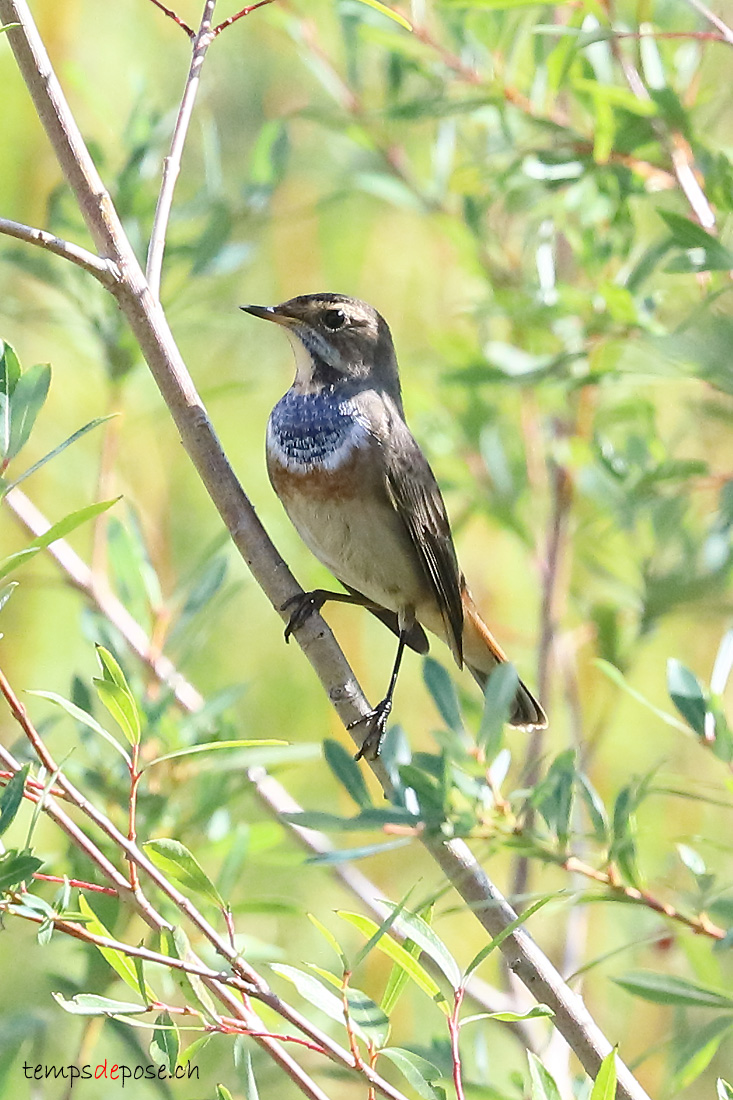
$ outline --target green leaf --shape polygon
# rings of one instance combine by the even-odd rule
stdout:
[[[156,1018],[152,1037],[149,1049],[150,1057],[155,1064],[166,1068],[169,1074],[173,1074],[176,1068],[180,1046],[180,1042],[178,1030],[169,1013],[166,1011],[159,1014]]]
[[[51,376],[51,367],[47,364],[38,364],[25,371],[16,382],[10,401],[10,430],[7,449],[3,457],[8,460],[14,458],[27,442],[36,419],[47,397]]]
[[[394,963],[387,982],[380,1004],[386,1015],[390,1016],[402,993],[410,980],[410,976],[400,964]],[[402,946],[403,950],[416,961],[420,953],[420,947],[412,941],[406,940]]]
[[[308,857],[307,862],[313,864],[331,865],[346,862],[352,862],[407,846],[411,843],[410,837],[385,843],[384,842],[342,849],[333,849],[321,852]]]
[[[70,1014],[87,1016],[143,1015],[148,1011],[147,1007],[138,1004],[113,1000],[100,995],[84,993],[75,995],[71,1000],[66,1000],[60,993],[52,992],[52,996],[56,1003]]]
[[[516,670],[509,661],[495,667],[489,676],[484,692],[484,706],[477,738],[477,742],[482,748],[487,759],[493,759],[500,746],[502,730],[510,715],[519,682]]]
[[[106,511],[119,501],[122,497],[117,497],[92,504],[71,513],[51,526],[49,529],[29,543],[29,548],[46,548],[59,539],[64,537],[89,520]]]
[[[385,1041],[389,1032],[390,1022],[383,1010],[362,991],[348,984],[346,990],[346,997],[351,1021],[355,1023],[367,1039],[377,1047],[381,1047]],[[309,968],[317,973],[327,982],[339,991],[343,997],[342,979],[334,975],[330,972],[313,964],[308,964]]]
[[[186,1001],[198,1005],[206,1021],[210,1024],[216,1024],[217,1018],[216,1007],[208,990],[200,976],[182,970],[174,969],[170,974],[181,990]],[[187,935],[179,925],[172,929],[164,928],[160,934],[160,946],[161,952],[181,961],[197,964],[199,960],[193,955]]]
[[[449,673],[440,663],[430,657],[425,657],[423,664],[423,677],[427,688],[443,720],[449,729],[455,733],[462,734],[465,730],[455,686]]]
[[[144,765],[144,771],[159,763],[170,760],[205,752],[217,751],[224,749],[237,749],[268,746],[286,746],[290,744],[286,741],[263,739],[220,741],[201,743],[167,753],[148,761]]]
[[[604,659],[598,658],[592,662],[609,679],[629,695],[648,709],[668,725],[682,732],[689,733],[688,727],[674,716],[654,705],[639,692],[630,686],[619,669]]]
[[[14,888],[21,883],[32,878],[33,874],[43,866],[43,861],[30,855],[27,851],[19,852],[12,848],[0,855],[0,891],[7,891]]]
[[[700,262],[691,267],[672,265],[667,270],[679,271],[726,270],[733,268],[733,253],[724,247],[717,238],[713,236],[695,222],[681,215],[668,211],[658,210],[659,214],[671,231],[674,243],[686,251],[700,250]]]
[[[271,969],[292,983],[304,999],[334,1020],[345,1026],[345,1020],[341,998],[336,996],[326,989],[317,978],[294,967],[284,964],[271,964]],[[353,1026],[354,1030],[361,1038],[365,1038],[358,1025],[354,1021]]]
[[[721,1016],[710,1021],[702,1027],[694,1031],[679,1044],[675,1054],[675,1070],[669,1089],[670,1095],[675,1095],[689,1087],[708,1066],[715,1055],[722,1041],[733,1026],[733,1016]]]
[[[31,765],[27,763],[9,779],[0,797],[0,837],[4,834],[14,819],[23,801],[25,783]]]
[[[41,690],[28,690],[27,694],[47,699],[62,709],[74,719],[95,732],[115,748],[129,766],[131,766],[131,760],[128,754],[112,735],[107,732],[90,714],[63,697],[53,692]]]
[[[661,974],[651,971],[630,972],[622,977],[613,979],[616,983],[629,992],[645,1000],[660,1004],[694,1006],[733,1010],[733,997],[721,992],[675,976]]]
[[[105,947],[94,945],[110,966],[127,985],[136,992],[140,993],[140,985],[137,972],[132,960],[117,949]],[[98,936],[110,939],[113,937],[92,908],[84,894],[79,894],[79,910],[86,919],[85,926],[88,931]],[[150,1003],[158,999],[155,993],[151,988],[146,986],[144,992],[146,1003]]]
[[[0,339],[0,392],[11,398],[21,374],[20,362],[12,345]]]
[[[427,922],[417,914],[404,911],[396,918],[395,927],[402,935],[418,944],[423,952],[430,958],[446,977],[455,991],[461,986],[461,973],[457,963],[444,944]],[[390,907],[396,907],[392,901],[383,903]]]
[[[514,931],[525,923],[530,917],[551,900],[559,896],[558,892],[553,892],[542,897],[508,924],[505,928],[476,954],[466,968],[464,982],[493,951],[501,945]]]
[[[18,582],[12,581],[0,588],[0,611],[1,611],[10,598],[14,591],[18,586]]]
[[[132,697],[115,683],[99,678],[94,678],[93,682],[96,688],[99,699],[121,729],[130,744],[139,744],[141,731],[139,713]]]
[[[0,562],[0,580],[6,576],[39,552],[39,548],[31,547],[11,554]]]
[[[141,722],[139,709],[121,668],[111,652],[97,644],[96,651],[103,673],[103,679],[96,678],[93,680],[100,700],[118,724],[131,744],[139,744],[141,733]]]
[[[348,959],[336,938],[314,915],[309,912],[307,916],[310,921],[331,947],[341,962],[344,970],[351,969],[355,967],[349,967]]]
[[[358,0],[363,3],[376,10],[390,19],[394,21],[407,30],[411,32],[413,29],[412,24],[400,12],[396,11],[377,0]]]
[[[222,1084],[218,1083],[216,1086],[216,1100],[233,1100],[232,1094],[228,1088]]]
[[[697,734],[702,737],[705,732],[705,719],[706,707],[705,694],[701,685],[694,673],[678,660],[672,658],[667,661],[667,685],[669,694],[678,710]]]
[[[376,948],[394,961],[413,982],[438,1004],[447,1014],[447,1004],[439,986],[418,960],[404,947],[388,936],[383,936],[377,941]],[[369,918],[359,914],[339,910],[338,915],[359,929],[366,937],[373,937],[381,927]]]
[[[556,1084],[550,1073],[542,1064],[533,1052],[527,1051],[528,1057],[532,1091],[530,1100],[562,1100]]]
[[[718,1100],[733,1100],[733,1086],[721,1078],[718,1078],[716,1083],[717,1087],[717,1096]]]
[[[59,455],[70,445],[75,442],[89,431],[117,415],[111,414],[106,416],[96,418],[89,422],[70,436],[10,482],[3,485],[0,491],[0,496],[5,494],[36,472],[48,462]]]
[[[360,808],[370,808],[373,804],[361,770],[351,754],[339,742],[327,738],[322,745],[326,761],[337,780],[343,785],[352,798]]]
[[[614,1048],[603,1060],[595,1080],[589,1100],[615,1100],[617,1079],[616,1066],[616,1052]]]
[[[544,1004],[537,1004],[524,1013],[518,1013],[510,1011],[503,1011],[492,1013],[480,1013],[464,1018],[460,1022],[460,1026],[463,1027],[471,1023],[486,1019],[495,1020],[501,1022],[515,1022],[538,1018],[549,1018],[554,1016],[554,1011],[548,1006]]]
[[[388,1047],[380,1050],[380,1056],[386,1057],[398,1068],[409,1083],[424,1100],[445,1100],[446,1093],[443,1088],[435,1086],[433,1082],[440,1079],[442,1075],[441,1071],[432,1063],[411,1051],[397,1047]]]
[[[191,852],[181,843],[172,839],[160,838],[146,842],[143,846],[149,857],[156,867],[179,884],[185,889],[204,897],[223,911],[225,904],[216,888]]]

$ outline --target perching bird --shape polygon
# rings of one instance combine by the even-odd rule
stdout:
[[[267,427],[267,466],[272,485],[305,544],[348,590],[345,594],[318,590],[297,597],[286,632],[286,638],[329,599],[365,605],[400,638],[387,695],[364,720],[368,729],[357,757],[375,758],[378,754],[405,645],[424,655],[430,648],[423,626],[447,643],[459,667],[465,664],[483,689],[493,668],[507,658],[479,614],[460,569],[442,496],[429,464],[405,422],[396,357],[389,327],[379,313],[365,302],[334,293],[297,296],[275,307],[243,306],[244,311],[284,326],[295,353],[296,373],[293,385],[272,411]],[[510,719],[512,725],[529,729],[544,728],[548,722],[541,706],[520,680]]]

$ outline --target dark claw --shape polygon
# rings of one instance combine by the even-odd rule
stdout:
[[[347,726],[349,730],[363,724],[367,724],[367,730],[361,746],[354,758],[357,761],[363,758],[367,760],[376,760],[379,756],[385,733],[387,720],[392,708],[392,700],[386,697],[372,710],[363,717],[352,722]]]
[[[321,592],[315,591],[298,594],[290,598],[279,608],[282,612],[292,606],[293,610],[284,632],[285,642],[289,642],[290,636],[305,623],[311,615],[321,610],[326,598]]]

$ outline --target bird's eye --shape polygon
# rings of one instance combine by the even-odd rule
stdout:
[[[341,309],[329,309],[323,313],[322,319],[324,326],[331,331],[336,331],[344,327],[346,323],[346,317],[344,313]]]

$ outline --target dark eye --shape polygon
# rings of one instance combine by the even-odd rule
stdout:
[[[330,309],[324,312],[322,319],[324,326],[331,331],[336,331],[342,328],[346,323],[346,317],[344,313],[341,309]]]

